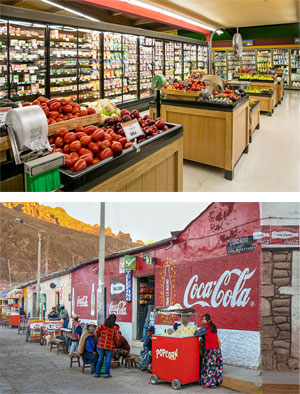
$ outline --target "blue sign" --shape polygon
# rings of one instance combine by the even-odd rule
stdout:
[[[132,301],[132,270],[125,270],[125,301]]]
[[[246,46],[253,46],[253,40],[243,40],[243,45]]]
[[[300,37],[296,37],[298,38],[294,38],[294,44],[300,44]]]

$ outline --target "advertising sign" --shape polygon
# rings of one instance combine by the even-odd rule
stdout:
[[[295,226],[287,227],[289,226],[271,226],[271,244],[295,245],[299,245],[299,227]]]
[[[138,257],[134,256],[125,255],[124,258],[124,266],[125,270],[136,270],[137,266],[137,258]]]
[[[126,270],[125,273],[125,301],[129,301],[128,302],[132,301],[132,270]]]
[[[257,248],[256,247],[253,241],[253,236],[245,236],[243,237],[234,239],[227,241],[227,253],[230,254],[234,254],[243,253],[255,250]]]
[[[243,46],[253,46],[253,40],[243,40]]]

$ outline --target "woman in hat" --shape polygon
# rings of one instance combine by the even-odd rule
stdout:
[[[214,388],[222,382],[223,368],[223,363],[220,345],[217,333],[217,329],[215,325],[211,320],[210,314],[206,314],[202,316],[202,323],[203,325],[200,329],[196,331],[196,335],[202,338],[203,356],[202,354],[200,383],[203,387]]]
[[[97,346],[97,342],[98,338],[96,337],[95,332],[96,325],[92,322],[91,322],[87,324],[87,330],[84,331],[80,339],[79,346],[79,354],[81,354],[84,364],[89,364],[90,366],[90,373],[93,374],[95,370],[96,364],[98,360]]]
[[[112,377],[110,373],[111,360],[113,351],[116,347],[116,343],[118,343],[120,336],[119,326],[115,324],[116,320],[116,314],[112,314],[105,320],[104,324],[100,325],[96,330],[96,334],[99,338],[97,349],[99,349],[99,356],[94,375],[95,377],[99,378],[103,363],[104,355],[106,356],[105,363],[105,372],[104,377],[108,378]]]
[[[77,352],[80,338],[82,333],[82,329],[81,324],[79,320],[79,316],[76,314],[74,314],[73,319],[72,327],[72,331],[70,339],[71,341],[71,345],[69,350],[69,354],[70,356],[73,352]]]

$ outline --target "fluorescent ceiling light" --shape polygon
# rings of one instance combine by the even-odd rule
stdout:
[[[86,15],[79,12],[73,10],[67,7],[62,6],[51,1],[47,0],[42,0],[42,2],[46,3],[51,5],[69,12],[85,18],[91,20],[91,21],[100,22],[99,20]]]
[[[150,4],[147,4],[141,1],[137,0],[120,0],[122,1],[143,8],[165,15],[167,15],[171,17],[194,25],[211,31],[213,31],[216,29],[206,25],[198,22],[194,20],[175,13],[168,11],[168,10],[157,7]]]

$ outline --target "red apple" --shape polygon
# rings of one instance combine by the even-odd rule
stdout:
[[[155,125],[153,125],[149,128],[151,128],[152,133],[156,133],[158,129],[157,128]]]
[[[130,111],[126,109],[122,109],[121,111],[121,115],[122,117],[126,115],[132,116],[131,115]]]
[[[105,119],[105,123],[108,125],[113,125],[115,123],[114,118],[116,117],[112,118],[110,117]]]
[[[147,118],[144,122],[145,122],[146,126],[150,126],[154,124],[154,121],[151,119]]]
[[[127,122],[131,120],[131,116],[126,114],[127,115],[122,116],[122,120],[123,122]]]
[[[132,118],[140,118],[141,117],[138,110],[133,110],[131,113]]]
[[[163,129],[165,124],[164,123],[162,120],[158,120],[155,122],[155,126],[159,129],[162,130]]]
[[[169,130],[168,126],[166,125],[164,125],[163,131],[165,131]]]
[[[151,134],[152,134],[152,128],[148,126],[147,126],[143,128],[144,133],[148,135]]]

